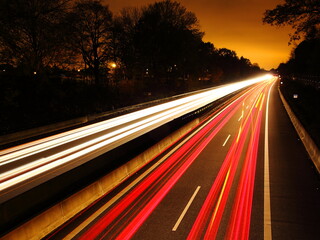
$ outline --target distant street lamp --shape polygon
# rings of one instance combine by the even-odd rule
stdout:
[[[111,63],[110,64],[111,68],[116,68],[117,66],[117,64],[113,62]]]
[[[109,76],[109,80],[111,85],[114,85],[116,81],[116,68],[118,67],[116,63],[114,62],[109,62],[108,65],[109,71],[110,69],[109,74],[110,74]]]

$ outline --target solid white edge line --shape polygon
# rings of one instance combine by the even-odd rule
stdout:
[[[228,141],[231,135],[229,134],[227,138],[223,144],[222,146],[224,147]]]
[[[200,186],[198,186],[190,199],[187,204],[177,221],[172,230],[172,231],[176,231],[184,217],[189,208],[197,194],[200,189]]]
[[[269,142],[268,135],[268,123],[269,105],[270,95],[272,87],[273,87],[274,83],[273,84],[269,89],[266,109],[265,130],[265,137],[264,158],[264,208],[264,240],[271,240],[272,238],[271,217],[271,213],[270,194],[270,189],[269,168],[269,151],[268,140]]]

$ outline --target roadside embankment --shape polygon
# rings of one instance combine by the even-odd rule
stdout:
[[[287,112],[297,132],[307,151],[317,170],[320,175],[320,152],[318,147],[309,134],[297,117],[292,110],[288,103],[279,89],[279,93],[282,101]]]

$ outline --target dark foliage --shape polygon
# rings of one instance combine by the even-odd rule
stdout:
[[[41,0],[0,0],[0,61],[17,65],[23,68],[25,74],[30,76],[35,73],[39,75],[43,74],[44,68],[50,65],[59,63],[64,58],[65,48],[67,40],[67,33],[68,25],[65,24],[65,16],[67,7],[69,0],[49,0],[45,1]]]
[[[288,62],[280,64],[278,69],[281,74],[285,75],[314,76],[320,76],[320,39],[309,39],[311,40],[306,40],[302,42],[293,50],[292,55]]]
[[[76,1],[62,0],[0,0],[0,107],[2,114],[0,121],[0,135],[25,129],[78,117],[89,114],[97,113],[154,99],[166,97],[243,78],[261,71],[257,65],[253,65],[248,59],[238,56],[234,51],[227,49],[216,49],[212,43],[205,43],[202,39],[204,34],[200,29],[197,17],[178,2],[169,0],[159,1],[141,8],[124,9],[114,18],[107,5],[105,7],[100,0],[80,0]]]
[[[93,73],[96,84],[100,84],[100,80],[101,70],[111,58],[111,45],[112,33],[111,29],[112,23],[112,14],[107,6],[103,6],[99,0],[79,0],[74,6],[70,15],[70,20],[72,27],[73,43],[76,50],[81,53],[84,62]]]
[[[280,74],[282,78],[281,90],[295,113],[317,144],[320,146],[319,126],[320,118],[318,107],[319,108],[320,102],[319,94],[320,86],[320,4],[318,0],[285,0],[285,3],[277,5],[274,9],[266,11],[263,19],[264,23],[278,26],[289,25],[296,31],[291,36],[289,43],[293,41],[302,39],[303,41],[294,49],[288,62],[280,64],[277,70]],[[298,94],[298,98],[293,98],[293,94]]]
[[[290,42],[295,40],[299,40],[302,36],[308,39],[320,37],[320,4],[318,0],[285,0],[285,3],[277,5],[274,9],[270,10],[266,10],[264,15],[263,22],[269,24],[279,26],[288,25],[294,28],[295,30],[294,34],[291,37]]]

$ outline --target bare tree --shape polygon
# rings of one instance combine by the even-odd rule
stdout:
[[[1,55],[5,56],[6,60],[12,62],[16,65],[24,65],[28,74],[41,73],[45,67],[53,63],[56,59],[60,57],[66,35],[63,30],[65,29],[64,22],[64,18],[69,0],[0,0],[0,33]]]
[[[121,10],[119,15],[114,18],[113,25],[113,36],[115,59],[121,62],[121,67],[124,71],[126,78],[131,78],[134,74],[134,66],[138,61],[136,49],[134,42],[134,37],[136,33],[136,28],[139,21],[142,15],[142,9],[138,8],[125,8]]]
[[[81,53],[85,63],[93,73],[96,85],[100,83],[100,74],[101,66],[106,66],[106,62],[111,58],[112,53],[111,49],[112,25],[112,14],[107,6],[103,6],[99,0],[79,0],[75,5],[73,10],[74,22],[73,27],[74,25],[75,45]]]

